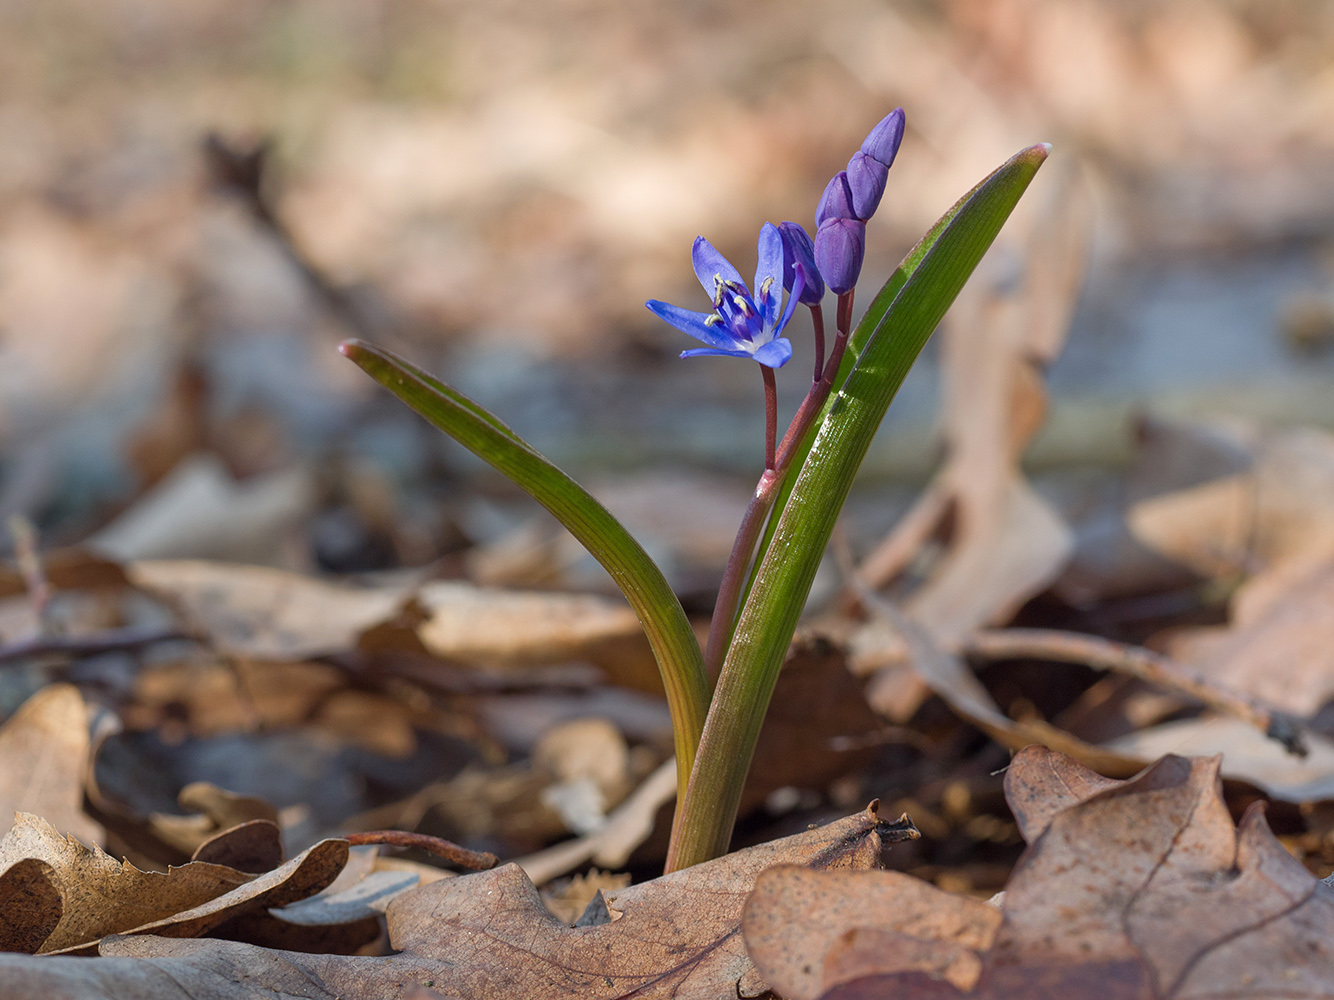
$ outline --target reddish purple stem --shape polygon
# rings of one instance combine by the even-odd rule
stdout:
[[[832,351],[777,448],[773,444],[776,421],[776,393],[772,369],[762,366],[765,375],[767,424],[766,466],[747,507],[724,572],[710,625],[704,656],[705,667],[711,683],[717,680],[733,634],[740,597],[758,538],[778,493],[789,464],[812,422],[828,398],[850,336],[853,292],[849,291],[838,297],[837,331]],[[821,314],[813,307],[821,337],[817,342],[817,353],[823,354]]]

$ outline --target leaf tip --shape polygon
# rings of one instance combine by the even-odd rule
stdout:
[[[368,345],[357,339],[348,339],[340,343],[337,349],[340,354],[351,360],[356,361],[358,355],[362,353]]]
[[[1048,142],[1040,142],[1029,147],[1020,154],[1022,158],[1036,165],[1040,165],[1050,154],[1052,150],[1052,144]]]

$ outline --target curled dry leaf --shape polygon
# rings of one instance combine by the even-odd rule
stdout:
[[[267,872],[281,865],[283,860],[283,849],[280,829],[275,822],[265,819],[254,819],[220,832],[202,843],[195,851],[191,859],[225,866],[244,872],[253,873]]]
[[[51,684],[31,696],[0,729],[0,832],[8,830],[16,812],[29,812],[43,817],[58,830],[91,844],[101,841],[103,829],[82,811],[84,781],[90,754],[89,713],[80,692],[69,684]]]
[[[235,918],[303,900],[321,891],[333,882],[349,858],[349,844],[342,840],[323,840],[277,868],[253,878],[229,892],[192,907],[151,922],[138,925],[122,933],[175,937],[195,937]]]
[[[757,936],[756,960],[763,974],[774,961],[774,982],[792,968],[816,970],[825,985],[824,1000],[959,998],[979,1000],[1025,997],[1113,1000],[1226,996],[1235,999],[1334,996],[1334,894],[1288,854],[1270,832],[1259,807],[1250,808],[1236,828],[1220,793],[1217,759],[1166,757],[1132,780],[1112,783],[1045,749],[1028,749],[1017,755],[1007,775],[1007,790],[1029,845],[1005,889],[1001,922],[989,949],[975,947],[986,938],[982,903],[957,899],[932,914],[939,928],[920,937],[902,933],[901,923],[923,892],[904,877],[887,881],[878,873],[851,873],[845,879],[882,887],[863,921],[843,899],[806,888],[809,924],[819,925],[824,911],[850,915],[833,943],[826,928],[785,938],[794,954],[772,948],[773,939]],[[764,897],[758,889],[746,925],[767,918],[763,906],[790,906],[802,896],[784,896],[786,873],[775,873]],[[964,921],[946,916],[952,907],[976,920],[966,934]],[[805,882],[831,881],[826,873],[805,873]],[[980,968],[970,967],[967,955],[980,953]],[[842,890],[860,899],[860,885]]]
[[[58,994],[71,1000],[127,1000],[152,995],[155,1000],[240,1000],[264,991],[323,1000],[368,1000],[400,995],[417,985],[450,997],[488,998],[578,996],[583,1000],[668,997],[689,1000],[737,996],[739,983],[758,987],[739,929],[742,907],[760,872],[778,863],[828,868],[869,868],[878,861],[882,831],[903,835],[904,827],[883,822],[870,810],[828,825],[729,856],[605,896],[616,917],[607,923],[570,928],[548,914],[532,884],[516,865],[442,881],[399,895],[387,909],[391,942],[401,953],[379,958],[277,952],[231,941],[207,940],[174,941],[146,936],[107,938],[100,951],[118,961],[0,956],[0,1000],[29,1000],[32,996]]]
[[[61,901],[59,921],[37,945],[36,952],[48,952],[84,945],[107,934],[116,933],[167,917],[223,895],[248,882],[253,876],[217,865],[197,863],[171,868],[166,873],[141,871],[127,862],[118,862],[99,849],[90,849],[71,838],[64,837],[42,818],[21,812],[16,823],[0,844],[0,884],[8,887],[0,892],[13,895],[15,881],[21,881],[35,897],[49,898],[51,886]],[[0,950],[18,950],[35,936],[31,928],[46,923],[50,912],[45,909],[32,913],[32,925],[11,910],[11,937],[0,942]]]

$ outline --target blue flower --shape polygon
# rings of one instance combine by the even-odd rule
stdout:
[[[713,312],[699,313],[657,300],[647,301],[646,306],[663,320],[710,346],[684,351],[680,357],[715,355],[751,358],[770,368],[779,368],[791,358],[792,346],[789,340],[779,336],[789,321],[803,290],[804,278],[801,268],[796,268],[785,310],[782,303],[784,288],[784,242],[778,229],[767,222],[761,230],[758,242],[758,259],[753,296],[737,270],[702,236],[696,239],[691,253],[695,273],[713,302]]]

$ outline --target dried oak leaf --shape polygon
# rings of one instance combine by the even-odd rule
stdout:
[[[297,995],[316,1000],[377,1000],[407,996],[422,986],[454,999],[576,997],[585,1000],[669,997],[685,1000],[756,995],[764,990],[746,955],[739,928],[742,907],[760,871],[779,863],[824,868],[869,868],[878,861],[882,830],[895,830],[870,811],[608,895],[611,922],[570,928],[547,913],[533,885],[516,865],[433,883],[396,897],[387,913],[392,945],[402,953],[387,957],[308,955],[219,940],[171,940],[142,936],[104,939],[99,960],[0,956],[0,1000],[27,1000],[36,995],[59,995],[69,1000],[238,1000],[259,995]]]
[[[283,852],[280,829],[277,823],[267,819],[255,819],[235,825],[212,836],[198,847],[191,858],[193,862],[207,862],[251,873],[269,872],[282,864]]]
[[[82,811],[83,787],[90,754],[89,713],[79,690],[68,684],[50,684],[33,695],[0,728],[0,834],[7,830],[16,811],[39,814],[63,832],[94,844],[102,838],[102,828]]]
[[[840,876],[775,872],[762,879],[746,915],[748,936],[752,922],[772,926],[786,913],[812,929],[805,938],[786,932],[793,950],[808,940],[810,949],[794,956],[771,948],[768,938],[757,937],[753,956],[761,973],[783,989],[785,970],[800,968],[808,991],[813,976],[824,986],[823,1000],[947,998],[1061,998],[1067,1000],[1223,997],[1239,999],[1334,996],[1334,894],[1288,854],[1270,832],[1259,807],[1252,807],[1235,828],[1219,789],[1217,759],[1164,758],[1131,781],[1109,782],[1045,749],[1030,748],[1015,756],[1006,787],[1030,846],[1007,883],[1000,922],[988,949],[980,902],[954,897],[936,914],[938,933],[926,921],[904,928],[904,914],[921,905],[924,890],[902,877],[886,881],[881,872]],[[847,899],[797,883],[843,877],[861,883],[842,894],[876,897],[860,922]],[[1035,803],[1045,793],[1065,806],[1050,810]],[[799,914],[793,907],[803,899],[812,900]]]
[[[53,892],[60,902],[59,919],[35,945],[33,929],[49,921],[50,908],[33,909],[30,921],[22,911],[8,911],[7,922],[0,926],[0,950],[48,952],[93,942],[104,935],[123,931],[175,914],[226,893],[250,880],[252,876],[216,865],[197,863],[172,868],[166,873],[141,871],[127,862],[118,862],[96,847],[91,849],[59,832],[42,818],[20,812],[13,827],[0,843],[0,899],[17,891],[20,884],[29,888],[25,891],[49,899]]]
[[[895,871],[855,871],[821,872],[790,866],[777,866],[763,872],[746,904],[742,925],[748,952],[768,984],[787,1000],[813,1000],[835,983],[881,971],[884,953],[895,953],[899,970],[913,969],[937,975],[964,990],[976,983],[981,967],[981,954],[991,945],[1001,921],[1001,911],[975,899],[943,892],[923,881]]]

